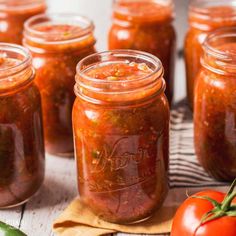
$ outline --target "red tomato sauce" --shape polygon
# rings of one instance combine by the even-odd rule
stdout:
[[[44,178],[44,151],[42,127],[41,97],[38,89],[32,81],[32,69],[23,72],[17,73],[17,67],[22,64],[22,61],[17,59],[5,57],[1,57],[0,60],[0,208],[10,207],[21,204],[28,200],[38,190],[42,183]],[[10,69],[15,75],[6,75],[4,78],[4,73],[8,73]]]
[[[87,72],[86,75],[87,75],[93,78],[111,81],[122,81],[138,79],[150,74],[152,71],[146,64],[142,63],[143,64],[133,63],[118,63],[116,64],[112,64],[104,66],[98,67],[94,70],[94,69]]]
[[[0,70],[7,69],[7,68],[11,68],[20,64],[21,62],[20,60],[7,58],[1,57],[0,58]]]
[[[219,60],[212,58],[205,62],[211,70],[203,68],[197,78],[195,91],[196,95],[195,102],[195,112],[194,116],[195,132],[195,146],[198,159],[207,172],[217,179],[231,181],[235,179],[236,173],[236,134],[235,130],[236,108],[236,89],[235,76],[236,70],[235,66],[231,66],[236,63],[236,43],[229,43],[222,41],[226,39],[222,39],[221,45],[214,48],[219,53],[223,54],[231,59],[229,60],[230,64],[224,63],[219,63]]]

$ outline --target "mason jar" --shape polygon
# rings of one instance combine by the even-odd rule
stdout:
[[[39,15],[31,18],[25,23],[25,27],[23,44],[31,51],[33,58],[33,64],[36,70],[36,82],[40,90],[42,97],[43,115],[46,151],[51,154],[59,156],[68,157],[73,156],[74,149],[73,144],[72,121],[72,109],[75,98],[73,90],[77,63],[83,58],[91,54],[95,53],[95,39],[93,34],[94,26],[92,22],[88,19],[79,15],[67,14],[50,14],[46,15]]]
[[[209,35],[203,46],[204,53],[202,57],[202,68],[196,80],[194,110],[194,135],[196,154],[200,163],[207,172],[212,176],[217,179],[225,181],[233,181],[236,176],[236,102],[236,85],[235,81],[236,73],[236,27],[232,28],[227,28],[216,31]]]
[[[208,34],[215,30],[219,28],[225,27],[236,26],[236,0],[210,0],[212,1],[204,0],[191,0],[189,8],[189,29],[185,39],[185,44],[184,48],[186,71],[187,96],[190,107],[193,108],[194,92],[194,88],[195,80],[201,68],[200,59],[203,53],[202,46]]]
[[[17,45],[0,43],[0,49],[1,53],[0,62],[0,208],[7,208],[22,204],[28,200],[31,196],[35,194],[40,187],[44,179],[44,171],[45,167],[44,152],[43,130],[42,121],[41,96],[39,90],[34,82],[35,73],[32,67],[32,59],[30,53],[22,47]]]
[[[35,15],[44,13],[46,10],[46,4],[45,0],[1,0],[0,3],[0,40],[1,42],[10,43],[22,44],[24,22],[31,17]]]
[[[169,129],[169,108],[168,101],[164,93],[165,89],[165,82],[163,78],[164,71],[160,60],[151,54],[130,50],[114,50],[89,56],[79,62],[77,69],[75,91],[77,97],[73,109],[73,122],[75,153],[77,163],[78,185],[81,199],[86,204],[100,217],[108,221],[118,223],[132,223],[146,219],[152,215],[155,210],[161,206],[167,194],[168,188]]]

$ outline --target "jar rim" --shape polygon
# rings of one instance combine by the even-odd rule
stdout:
[[[129,7],[126,4],[125,6],[121,4],[131,3],[145,3],[149,2],[153,4],[163,5],[163,7],[167,7],[171,9],[170,13],[170,17],[168,13],[168,16],[165,18],[169,21],[173,20],[174,16],[174,12],[173,11],[174,7],[174,3],[173,0],[148,0],[150,1],[144,0],[114,0],[113,3],[113,8],[114,13],[116,13],[126,17],[130,21],[137,21],[140,23],[139,21],[142,21],[139,19],[143,19],[143,21],[147,23],[149,22],[151,23],[156,21],[156,18],[158,18],[159,20],[160,14],[161,13],[156,11],[148,12],[148,18],[146,13],[144,16],[143,11],[141,11],[139,12],[130,11]],[[119,21],[124,21],[124,19],[119,19]],[[115,15],[113,13],[114,17],[115,19]],[[167,15],[166,11],[165,14]],[[140,12],[141,12],[141,16],[140,13]]]
[[[209,8],[207,7],[222,6],[229,6],[236,7],[236,0],[215,0],[211,1],[207,0],[190,0],[189,7],[190,11],[193,10],[191,11],[202,13],[209,13]]]
[[[162,69],[162,64],[160,60],[155,56],[149,53],[141,51],[128,49],[117,49],[115,50],[111,50],[95,53],[84,58],[77,64],[76,69],[77,75],[78,75],[87,79],[88,81],[93,82],[98,82],[115,84],[124,83],[134,82],[138,82],[156,74],[157,73]],[[90,77],[85,74],[84,73],[85,69],[83,67],[83,63],[90,60],[94,57],[101,57],[105,56],[106,57],[115,56],[119,56],[124,57],[129,56],[129,55],[134,57],[137,56],[141,59],[151,60],[154,64],[155,63],[159,65],[149,74],[143,77],[132,80],[121,80],[115,81],[103,80]]]
[[[236,2],[235,0],[211,0],[213,1],[205,0],[190,0],[189,7],[195,7],[200,10],[203,10],[204,11],[208,9],[205,7],[212,6],[222,6],[222,3],[229,3],[226,5],[233,5],[235,4],[232,4]]]
[[[145,52],[133,50],[125,50],[120,49],[116,50],[111,50],[93,54],[81,60],[76,67],[76,78],[75,76],[76,83],[74,88],[75,94],[84,100],[92,103],[99,104],[103,103],[110,104],[127,104],[139,100],[146,101],[161,94],[165,89],[165,83],[163,77],[164,72],[161,61],[153,55]],[[100,67],[98,66],[104,66],[123,63],[128,64],[133,62],[138,64],[145,63],[152,71],[146,75],[135,78],[129,80],[125,78],[122,80],[115,80],[100,79],[88,76],[86,72]]]
[[[0,0],[0,10],[15,11],[21,11],[27,9],[34,9],[34,8],[42,5],[46,7],[46,0],[22,0],[18,1],[14,0],[11,1],[7,0]],[[16,3],[18,4],[13,4]]]
[[[221,46],[228,43],[230,44],[232,43],[236,45],[236,27],[228,27],[224,28],[221,28],[216,30],[208,35],[202,46],[204,51],[204,53],[201,59],[201,64],[206,68],[216,73],[221,74],[235,74],[236,72],[236,63],[235,65],[236,57],[236,49],[234,53],[234,51],[229,51],[224,49],[218,48]],[[213,62],[215,63],[211,63],[211,61]]]
[[[27,20],[24,24],[24,37],[34,42],[42,44],[59,44],[57,43],[63,44],[72,43],[82,39],[82,38],[86,37],[94,31],[94,25],[92,21],[88,18],[84,16],[78,14],[72,13],[48,13],[44,14],[40,14],[32,17]],[[53,32],[43,32],[34,28],[33,26],[42,25],[42,24],[55,25],[64,25],[75,26],[79,28],[69,35],[66,35],[61,32],[51,33]],[[50,38],[56,36],[56,40]],[[49,40],[46,38],[50,36]]]
[[[205,52],[216,58],[224,60],[227,60],[235,58],[236,60],[236,50],[234,54],[234,52],[226,52],[222,50],[218,49],[212,45],[214,41],[221,39],[234,38],[235,38],[235,44],[236,42],[236,27],[228,27],[224,28],[218,29],[208,35],[206,39],[203,44],[203,48]]]
[[[6,43],[0,43],[0,55],[2,54],[6,56],[7,52],[9,56],[10,52],[11,53],[15,54],[14,58],[13,56],[10,58],[15,59],[19,59],[19,56],[23,57],[22,58],[21,62],[15,65],[5,68],[1,69],[0,67],[0,81],[3,81],[8,79],[4,77],[12,76],[23,71],[28,67],[30,66],[32,62],[32,58],[31,54],[28,49],[22,46],[14,44]]]
[[[207,30],[212,27],[208,26],[209,22],[216,23],[222,23],[222,18],[226,21],[230,21],[231,22],[236,21],[236,0],[215,0],[211,1],[205,0],[191,0],[189,4],[189,14],[190,24],[194,27],[198,28],[202,30]],[[229,7],[233,10],[226,16],[224,12],[223,12],[221,16],[220,14],[214,17],[211,16],[212,11],[212,7]],[[199,23],[198,20],[202,20]]]
[[[135,3],[141,2],[139,3],[147,3],[147,0],[114,0],[113,5],[115,7],[117,6],[120,10],[124,10],[127,8],[123,6],[123,7],[118,4],[124,3],[128,3],[128,2],[132,3],[136,2]],[[163,5],[164,6],[168,6],[173,7],[174,5],[173,0],[149,0],[150,3],[159,4]]]

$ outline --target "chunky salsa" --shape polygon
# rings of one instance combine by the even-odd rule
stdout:
[[[165,71],[165,78],[167,87],[166,92],[169,102],[171,102],[173,96],[174,74],[175,45],[176,41],[175,31],[172,24],[173,16],[173,8],[171,0],[164,3],[161,1],[156,1],[152,0],[146,1],[135,0],[137,1],[120,0],[116,0],[114,4],[113,17],[113,24],[109,33],[109,49],[133,49],[148,52],[158,57],[162,61]]]
[[[236,175],[236,134],[235,130],[236,108],[236,82],[235,84],[236,69],[235,65],[236,59],[236,42],[227,42],[222,32],[222,37],[223,41],[218,40],[217,45],[213,47],[219,55],[218,59],[208,53],[203,62],[204,67],[197,78],[195,93],[194,122],[195,126],[195,145],[197,157],[204,168],[214,177],[221,180],[231,181],[235,179]]]
[[[190,28],[186,36],[185,43],[185,60],[186,68],[187,90],[187,94],[189,103],[191,108],[193,108],[194,86],[195,80],[200,69],[201,68],[200,59],[203,53],[202,46],[203,43],[209,33],[216,29],[224,27],[236,26],[235,15],[236,17],[236,9],[235,4],[233,5],[236,1],[226,0],[228,1],[211,1],[210,3],[206,1],[202,1],[202,5],[199,4],[199,1],[195,0],[190,6],[189,19]]]
[[[22,44],[23,30],[23,26],[25,21],[31,17],[38,14],[44,13],[46,9],[46,2],[43,0],[4,0],[0,1],[0,22],[1,27],[0,34],[0,41],[3,42],[11,43]]]
[[[81,76],[88,76],[96,84],[104,83],[102,92],[95,93],[96,89],[91,92],[84,91],[82,79],[79,74],[77,78],[78,87],[75,91],[78,96],[75,102],[73,110],[73,122],[78,175],[79,192],[82,199],[98,216],[110,222],[123,223],[130,223],[147,218],[161,205],[166,196],[168,188],[167,174],[168,170],[169,111],[167,99],[164,94],[163,87],[159,84],[155,86],[155,91],[147,88],[139,89],[143,82],[154,72],[145,63],[120,62],[106,63],[104,65],[94,66],[85,70]],[[130,83],[135,82],[135,90],[130,90]],[[151,94],[156,95],[145,100]]]
[[[55,17],[43,16],[28,21],[26,25],[25,32],[24,45],[29,48],[33,56],[33,64],[36,69],[36,82],[40,90],[42,97],[45,139],[46,151],[49,153],[61,156],[73,156],[73,148],[72,118],[71,116],[72,108],[75,98],[73,90],[74,84],[74,79],[76,71],[76,64],[84,57],[95,52],[94,46],[95,40],[92,33],[93,29],[92,23],[86,19],[87,28],[81,27],[79,22],[68,24],[58,23]],[[67,16],[61,15],[61,20],[69,21],[71,16]],[[60,18],[60,14],[56,17]],[[71,20],[73,23],[73,18]]]
[[[113,81],[122,81],[138,79],[148,75],[153,72],[152,71],[146,64],[142,63],[142,64],[135,63],[131,62],[133,63],[115,63],[111,65],[111,64],[98,67],[94,70],[90,70],[86,72],[86,75],[90,77],[102,80]]]
[[[21,204],[26,201],[38,190],[42,183],[44,178],[44,148],[42,126],[41,97],[38,89],[31,79],[33,79],[32,68],[19,69],[22,65],[22,60],[9,57],[2,53],[0,60],[0,208],[12,207]],[[5,49],[0,45],[1,52]]]

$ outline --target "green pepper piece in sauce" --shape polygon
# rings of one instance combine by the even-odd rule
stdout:
[[[0,221],[0,236],[27,236],[27,235],[18,229],[5,223]]]

